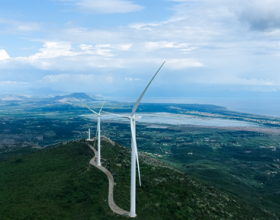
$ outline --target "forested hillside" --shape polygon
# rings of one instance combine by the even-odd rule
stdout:
[[[90,159],[95,155],[85,142],[73,142],[63,145],[59,144],[39,151],[15,156],[4,161],[0,162],[0,219],[60,219],[80,219],[84,220],[91,219],[122,219],[127,217],[114,214],[108,206],[108,180],[105,174],[89,164]],[[274,214],[258,208],[249,206],[218,191],[213,187],[199,182],[167,165],[145,155],[141,153],[140,160],[142,187],[137,186],[137,219],[153,220],[168,219],[272,219],[278,219]],[[125,210],[129,210],[130,198],[130,150],[118,144],[113,145],[103,139],[102,144],[102,163],[113,175],[116,183],[114,193],[114,199],[117,205]]]

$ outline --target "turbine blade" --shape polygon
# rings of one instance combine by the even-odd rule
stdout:
[[[129,119],[129,116],[122,115],[108,112],[106,113],[110,114],[120,117],[124,118]]]
[[[150,115],[154,117],[165,118],[176,120],[183,120],[179,118],[184,118],[184,116],[189,116],[187,115],[181,115],[173,113],[168,113],[171,115],[172,114],[175,116],[166,116],[160,115],[149,113],[148,117],[149,115],[150,117]],[[176,116],[177,116],[177,118],[173,117]]]
[[[88,108],[88,109],[97,115],[97,113],[93,110],[91,109],[85,104],[80,101],[80,102],[83,106],[84,107]],[[69,104],[75,106],[79,106],[80,108],[80,105],[75,104],[68,102],[64,102],[62,103]]]
[[[139,180],[139,184],[141,188],[141,181],[140,168],[139,164],[138,153],[137,146],[135,146],[135,151],[137,164],[138,172]]]
[[[135,152],[136,159],[137,163],[138,172],[139,180],[139,184],[141,187],[141,181],[140,170],[138,157],[138,153],[136,141],[136,137],[135,126],[135,120],[133,123],[132,119],[130,125],[131,125],[131,129],[133,144]]]
[[[148,88],[155,77],[162,67],[164,65],[165,61],[163,63],[153,77],[143,92],[140,97],[139,97],[132,110],[131,116],[133,116],[135,113],[145,93]]]
[[[85,104],[83,105],[95,114],[98,115],[98,113],[97,113],[86,105]]]
[[[79,100],[82,105],[87,108],[95,114],[98,115],[98,113],[97,113],[86,105],[86,104],[83,103]]]
[[[99,115],[101,111],[105,102],[105,99],[100,109],[99,113]]]
[[[97,128],[95,137],[94,148],[97,144],[97,140],[98,142],[97,138],[98,126]]]
[[[123,107],[121,106],[117,106],[117,107],[110,109],[106,111],[103,111],[102,115],[103,114],[104,114],[108,112],[112,111],[118,108]]]

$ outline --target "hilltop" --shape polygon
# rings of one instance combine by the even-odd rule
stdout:
[[[66,144],[58,144],[32,153],[22,154],[0,162],[0,219],[84,219],[124,219],[125,217],[114,214],[108,206],[108,180],[105,174],[88,163],[94,156],[93,152],[84,141],[75,142],[73,141]],[[244,203],[236,200],[208,185],[202,183],[168,165],[142,153],[139,155],[141,171],[142,187],[137,186],[137,219],[212,219],[279,219],[273,214],[255,207],[251,207]],[[130,150],[118,144],[114,144],[102,139],[102,165],[110,171],[115,180],[114,199],[116,204],[125,210],[129,210],[130,199]]]
[[[96,101],[96,99],[94,99],[88,96],[87,94],[83,93],[73,93],[69,95],[60,96],[56,96],[53,98],[52,99],[53,101],[62,102],[85,102]]]

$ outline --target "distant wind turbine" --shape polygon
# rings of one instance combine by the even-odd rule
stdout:
[[[105,101],[104,101],[98,113],[87,106],[88,105],[83,104],[83,105],[95,114],[98,118],[97,128],[98,144],[98,161],[97,165],[100,166],[101,166],[101,146],[100,148],[101,142],[101,137],[100,132],[101,134],[100,125],[100,117],[104,114],[120,107],[118,106],[102,113],[101,112],[104,105]]]
[[[90,141],[91,140],[90,137],[91,136],[90,133],[90,127],[88,130],[88,139],[86,140]]]
[[[104,101],[98,113],[93,110],[87,106],[85,104],[85,108],[86,107],[95,114],[98,118],[97,128],[98,138],[98,164],[96,165],[101,166],[101,154],[100,141],[101,137],[100,136],[100,118],[102,114],[101,113],[102,107],[103,109]]]
[[[116,107],[103,112],[102,114],[101,112],[105,102],[105,99],[98,113],[90,108],[85,104],[81,102],[82,105],[87,108],[92,112],[98,117],[97,129],[98,143],[98,166],[101,166],[101,147],[100,149],[101,141],[101,137],[100,132],[101,134],[100,127],[100,118],[103,114],[108,113],[113,110],[118,108],[121,106],[118,106]],[[90,128],[89,131],[89,135],[87,140],[90,140]],[[74,104],[67,102],[63,102],[71,105],[75,105]]]

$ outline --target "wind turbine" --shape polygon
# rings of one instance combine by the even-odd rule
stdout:
[[[91,111],[98,117],[97,130],[98,136],[97,134],[98,138],[98,161],[97,165],[100,166],[101,166],[101,149],[100,145],[101,145],[100,124],[100,117],[104,114],[113,110],[117,108],[119,108],[119,106],[116,107],[102,113],[101,112],[104,105],[105,101],[104,101],[98,113],[87,106],[88,105],[82,104]]]
[[[101,166],[101,149],[100,147],[101,143],[100,126],[100,118],[103,114],[108,113],[113,110],[118,108],[121,106],[118,106],[116,107],[103,112],[102,114],[101,112],[105,102],[105,99],[98,113],[90,108],[85,104],[81,102],[82,105],[87,108],[91,111],[98,117],[97,130],[98,135],[95,136],[98,136],[98,166]],[[63,102],[71,105],[75,105],[74,104],[67,102]],[[90,128],[89,131],[89,136],[87,140],[90,140]]]
[[[100,141],[101,137],[100,136],[100,118],[102,114],[101,113],[102,107],[103,109],[104,101],[98,113],[93,110],[86,105],[84,106],[86,107],[95,114],[98,118],[97,128],[98,138],[98,164],[96,165],[101,166],[101,154]]]
[[[136,120],[141,119],[141,116],[135,116],[135,113],[145,93],[155,77],[160,70],[164,64],[166,62],[163,62],[163,63],[153,77],[142,93],[133,107],[131,114],[129,117],[125,116],[121,116],[116,114],[113,114],[121,117],[126,118],[130,120],[131,136],[131,191],[130,212],[130,217],[136,217],[136,161],[137,163],[140,187],[141,185],[140,170],[139,166],[138,153],[136,139]]]

